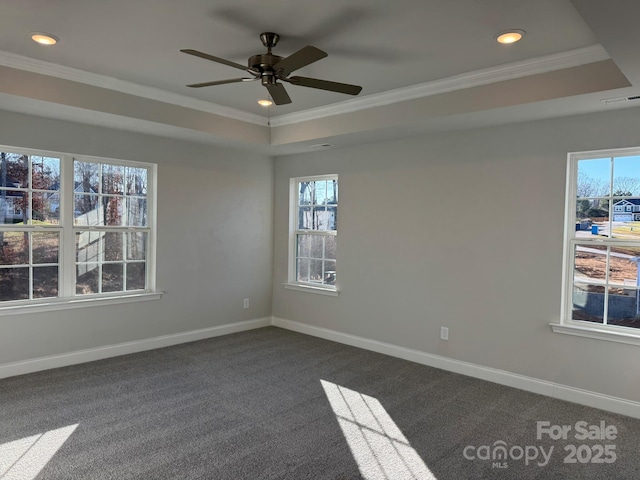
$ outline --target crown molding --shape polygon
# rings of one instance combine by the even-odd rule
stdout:
[[[266,118],[240,110],[151,87],[31,58],[0,50],[0,65],[87,84],[205,112],[257,125],[276,127],[338,115],[464,89],[536,74],[540,74],[609,59],[610,57],[600,44],[592,46],[526,60],[475,71],[451,77],[392,90],[330,105],[274,117],[268,122]]]
[[[609,55],[600,44],[550,55],[536,57],[522,61],[497,66],[466,73],[455,76],[424,83],[392,90],[334,104],[271,118],[270,127],[276,127],[338,115],[430,96],[532,75],[546,73],[557,70],[574,67],[609,59]]]
[[[0,65],[30,72],[46,75],[99,87],[196,110],[205,112],[261,126],[267,126],[267,118],[236,109],[155,88],[81,70],[27,57],[4,51],[0,51]]]

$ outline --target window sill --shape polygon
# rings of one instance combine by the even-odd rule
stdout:
[[[163,292],[143,292],[145,293],[124,294],[108,296],[92,297],[78,297],[59,299],[47,299],[42,301],[13,305],[0,306],[0,316],[22,314],[26,314],[59,310],[117,304],[156,300],[162,298]]]
[[[637,335],[624,332],[620,332],[595,328],[591,327],[563,324],[551,323],[552,330],[556,333],[566,334],[620,343],[635,345],[640,345],[640,330]]]
[[[307,285],[291,283],[284,283],[283,285],[285,289],[288,289],[301,291],[336,297],[339,296],[339,292],[335,289],[326,288]]]

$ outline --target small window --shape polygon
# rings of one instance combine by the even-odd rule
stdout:
[[[338,176],[333,175],[304,178],[297,178],[291,179],[291,213],[289,283],[314,287],[330,290],[336,290],[337,271],[336,262],[338,211]]]
[[[598,152],[569,154],[567,196],[564,281],[562,324],[620,334],[640,336],[640,222],[633,213],[635,205],[640,205],[640,148]]]

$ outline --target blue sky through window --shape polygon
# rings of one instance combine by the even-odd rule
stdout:
[[[600,182],[608,188],[611,177],[611,158],[602,158],[600,159],[579,160],[578,165],[578,180],[580,184],[581,178],[589,178]],[[613,191],[618,190],[615,179],[623,177],[640,179],[640,156],[626,156],[624,157],[614,157],[614,173],[613,171],[614,180]],[[637,194],[640,192],[631,192]]]

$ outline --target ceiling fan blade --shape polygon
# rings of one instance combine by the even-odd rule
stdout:
[[[296,85],[325,90],[341,93],[352,95],[357,95],[361,92],[362,88],[361,86],[329,81],[313,78],[295,76],[289,78],[288,81],[293,84]]]
[[[278,105],[288,104],[292,102],[290,98],[283,85],[279,83],[275,83],[270,85],[266,85],[266,89],[267,88],[275,104]]]
[[[283,59],[273,66],[273,67],[279,77],[287,77],[292,72],[321,59],[327,56],[327,53],[313,46],[307,46],[303,48]]]
[[[240,64],[217,57],[201,52],[195,50],[189,49],[182,49],[181,52],[219,63],[239,69],[245,71],[249,71],[248,67]]]
[[[251,81],[258,80],[258,78],[234,78],[236,79],[231,79],[216,81],[206,82],[186,85],[187,87],[194,88],[198,88],[225,84],[241,82],[247,82]]]

